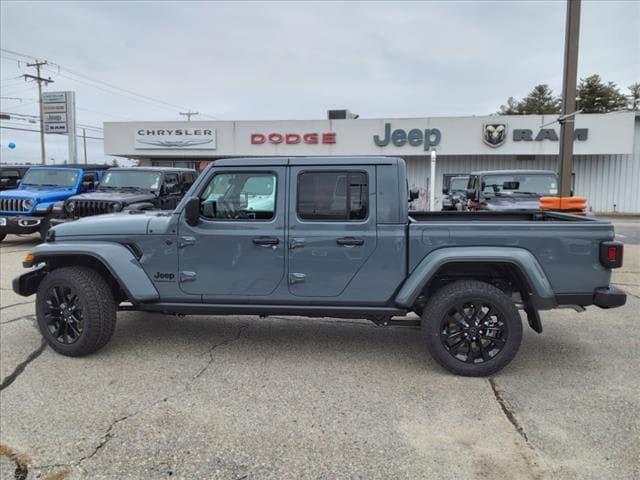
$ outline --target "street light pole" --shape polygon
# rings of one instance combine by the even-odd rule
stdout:
[[[565,40],[562,97],[562,110],[560,120],[560,140],[559,161],[560,197],[570,197],[572,193],[572,168],[574,137],[574,128],[575,120],[577,72],[580,19],[581,0],[567,0]]]

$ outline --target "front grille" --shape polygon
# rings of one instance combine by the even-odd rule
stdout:
[[[73,211],[66,214],[75,217],[82,217],[91,216],[109,213],[111,212],[111,206],[113,202],[108,201],[86,200],[73,200],[75,207]],[[65,207],[65,211],[68,212],[68,211]]]
[[[5,212],[19,212],[21,213],[30,211],[22,207],[23,199],[4,198],[0,198],[0,211]]]

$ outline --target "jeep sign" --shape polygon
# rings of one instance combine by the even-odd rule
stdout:
[[[373,138],[375,145],[382,147],[389,145],[390,142],[397,147],[403,146],[407,143],[412,146],[424,146],[424,150],[428,150],[432,147],[436,146],[440,143],[442,135],[440,130],[436,128],[422,130],[417,128],[410,129],[408,132],[403,129],[399,129],[391,130],[391,123],[385,123],[383,135],[374,135]]]

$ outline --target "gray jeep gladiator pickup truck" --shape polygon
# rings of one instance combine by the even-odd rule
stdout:
[[[615,241],[612,224],[595,219],[550,212],[436,212],[408,215],[405,162],[401,159],[378,157],[339,158],[249,158],[216,161],[202,173],[174,211],[118,213],[86,218],[51,228],[46,242],[32,249],[23,263],[30,270],[13,280],[13,289],[24,297],[36,293],[36,315],[42,335],[55,350],[69,356],[86,355],[103,347],[114,333],[117,310],[135,310],[176,314],[223,314],[324,316],[369,319],[380,325],[421,325],[426,347],[437,362],[455,374],[481,377],[497,372],[513,359],[522,339],[521,309],[532,329],[543,332],[539,311],[567,306],[577,309],[594,304],[605,309],[625,304],[626,294],[610,285],[611,269],[622,265],[622,244]],[[398,319],[412,312],[422,320]]]

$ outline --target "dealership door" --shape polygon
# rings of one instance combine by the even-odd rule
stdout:
[[[250,170],[246,168],[235,170],[231,167],[217,169],[199,193],[201,218],[197,225],[191,226],[186,223],[183,212],[179,227],[179,263],[180,287],[185,293],[203,295],[214,301],[218,295],[222,301],[228,302],[230,296],[245,297],[268,296],[283,281],[285,260],[285,211],[286,167],[276,166]]]
[[[301,297],[339,297],[375,249],[376,241],[375,189],[369,187],[375,184],[375,166],[356,165],[351,170],[347,167],[299,166],[291,167],[290,179],[289,236],[289,249],[288,278],[290,294]]]

